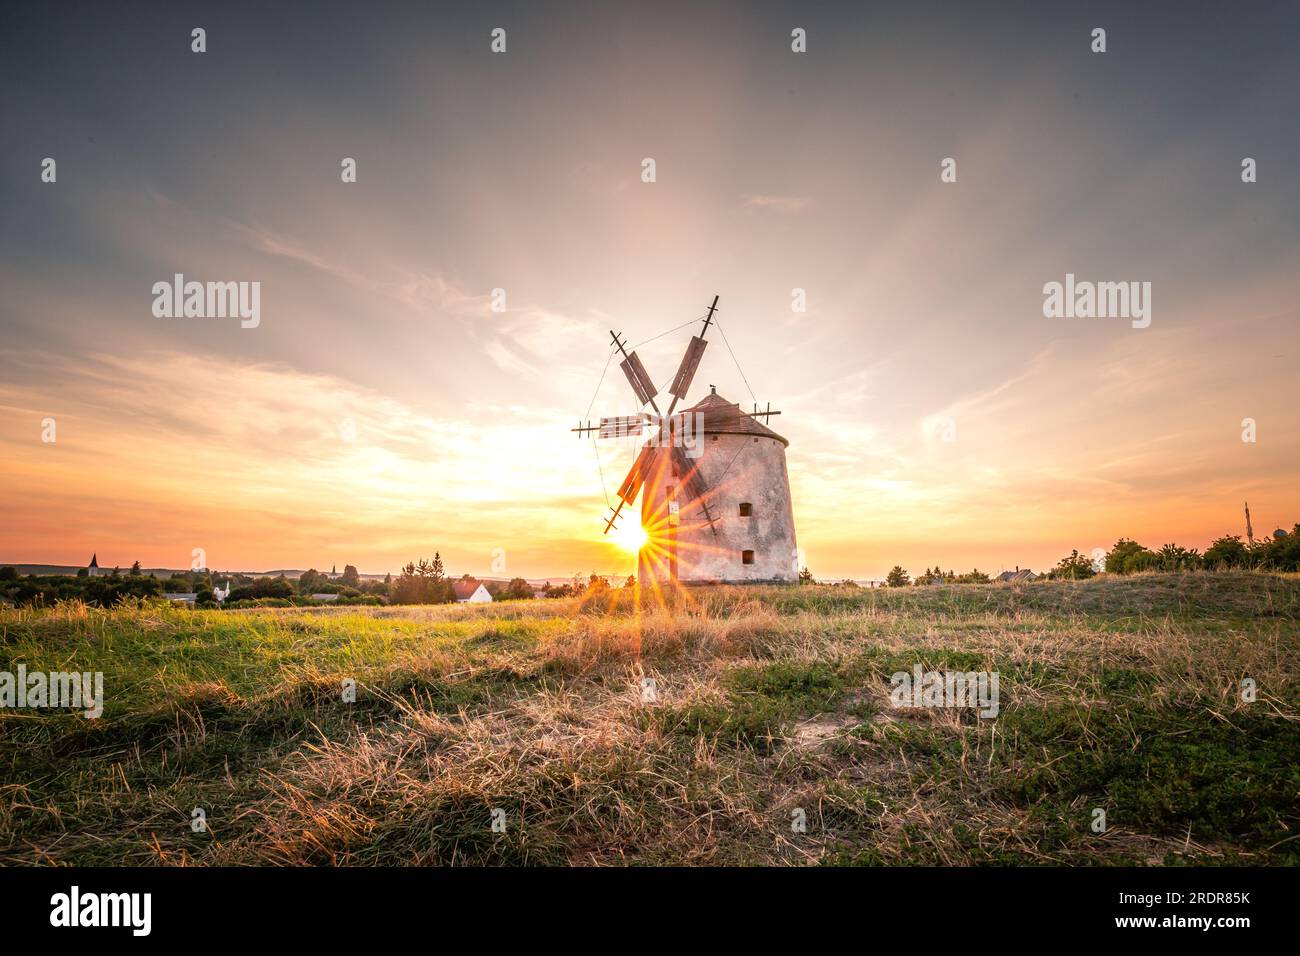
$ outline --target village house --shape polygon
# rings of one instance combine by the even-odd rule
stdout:
[[[451,583],[457,603],[480,603],[491,602],[493,598],[484,585],[476,580],[458,580]]]
[[[995,580],[999,582],[1017,582],[1032,581],[1037,579],[1037,575],[1028,569],[1022,569],[1017,566],[1014,571],[1005,571],[999,574]]]

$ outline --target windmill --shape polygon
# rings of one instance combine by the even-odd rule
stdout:
[[[660,394],[639,356],[616,331],[610,331],[614,352],[622,356],[620,366],[639,404],[637,414],[601,418],[598,425],[580,422],[573,432],[605,439],[649,435],[631,466],[603,523],[606,535],[628,517],[622,511],[642,497],[641,524],[647,535],[638,560],[640,583],[773,580],[781,581],[797,579],[792,511],[785,462],[786,440],[759,422],[781,413],[770,408],[746,412],[712,392],[704,400],[680,413],[676,408],[686,398],[705,352],[719,299],[715,294],[699,333],[691,337],[667,392],[672,398],[663,412],[655,398]]]

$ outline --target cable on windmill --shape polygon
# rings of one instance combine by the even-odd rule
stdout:
[[[615,349],[611,346],[606,362],[588,408],[583,417],[585,420],[589,416],[593,407],[606,374],[613,357]]]
[[[718,320],[716,323],[723,338],[724,343],[736,366],[756,406],[757,404],[757,399],[733,351],[730,346],[726,336],[725,331]]]
[[[659,334],[637,343],[632,349],[639,348],[644,345],[703,320],[706,316],[702,315],[694,319]]]
[[[607,486],[603,472],[603,464],[600,457],[599,448],[595,436],[592,439],[592,445],[596,458],[598,466],[598,470],[602,487],[602,492],[605,499],[606,506],[610,507],[610,501],[608,493]]]

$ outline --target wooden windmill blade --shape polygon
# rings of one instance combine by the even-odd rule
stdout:
[[[704,319],[704,323],[700,336],[693,336],[670,388],[673,399],[669,405],[668,416],[671,416],[679,400],[685,398],[701,360],[707,344],[704,338],[717,307],[718,297],[716,294]]]
[[[655,462],[658,449],[653,441],[643,446],[618,491],[619,499],[605,525],[604,533],[608,534],[613,527],[624,506],[632,504],[640,492]]]
[[[698,336],[693,335],[674,379],[669,389],[670,393],[677,399],[684,399],[688,393],[690,385],[698,368],[707,344],[706,340]]]
[[[620,365],[631,386],[636,394],[641,405],[653,404],[653,399],[657,393],[657,389],[647,372],[638,355],[634,351],[626,355]]]
[[[618,494],[620,499],[625,503],[630,504],[635,500],[652,468],[657,449],[651,444],[647,444],[641,450],[619,489]]]

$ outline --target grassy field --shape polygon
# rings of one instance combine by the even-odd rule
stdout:
[[[66,711],[0,710],[0,862],[7,864],[1169,864],[1300,863],[1300,580],[1226,573],[878,591],[826,587],[710,589],[680,594],[669,609],[566,599],[465,606],[217,611],[181,609],[0,611],[0,670],[102,670],[107,691],[104,717],[94,721]],[[970,709],[904,709],[891,706],[889,676],[919,663],[927,668],[998,672],[1001,714],[982,720]],[[192,809],[205,809],[207,832],[191,829]],[[1240,699],[1243,677],[1259,688],[1253,703]],[[654,678],[657,701],[643,701],[643,677]],[[356,702],[343,701],[343,680],[356,680]],[[491,829],[493,809],[504,810],[505,833]],[[1107,814],[1104,833],[1091,829],[1096,807]],[[797,809],[806,817],[806,833],[791,830]]]

